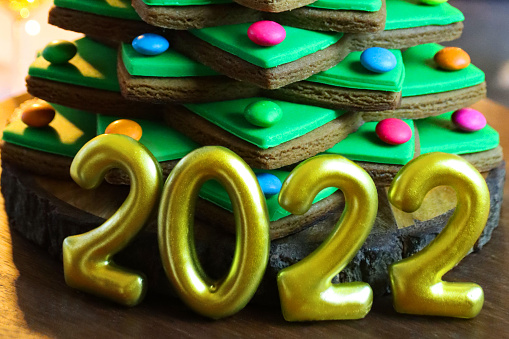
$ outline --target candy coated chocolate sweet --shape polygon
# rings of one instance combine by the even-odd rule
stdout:
[[[259,45],[264,46],[272,46],[276,45],[280,43],[284,40],[286,36],[286,32],[284,28],[279,24],[273,21],[264,20],[253,23],[248,29],[247,33],[250,40]]]
[[[446,2],[449,0],[421,0],[421,2],[429,5],[438,5]]]
[[[375,131],[379,138],[384,142],[393,145],[397,145],[405,143],[410,140],[412,136],[412,132],[410,127],[403,120],[392,118],[381,120],[377,125]]]
[[[471,62],[470,56],[465,51],[460,48],[456,47],[445,47],[445,48],[436,53],[434,59],[438,66],[443,69],[452,71],[459,70],[463,69],[469,66]]]
[[[139,36],[132,40],[132,45],[135,50],[139,53],[145,55],[151,56],[160,54],[166,51],[169,47],[169,43],[166,38],[160,35],[152,33],[146,33]]]
[[[268,173],[259,173],[255,175],[257,178],[263,193],[266,195],[274,195],[279,193],[282,187],[282,183],[278,177],[272,174]]]
[[[394,69],[397,64],[397,60],[393,53],[388,50],[384,48],[377,47],[373,47],[364,51],[361,55],[360,61],[363,66],[367,69],[373,72],[378,73],[385,73],[390,71]]]
[[[487,123],[486,119],[482,113],[474,109],[470,108],[464,108],[454,112],[451,118],[454,124],[460,129],[465,131],[472,132],[480,130],[485,127]]]
[[[38,128],[48,126],[55,117],[55,111],[53,107],[48,104],[35,103],[24,108],[21,114],[21,119],[27,126],[34,127]]]
[[[105,131],[105,134],[121,134],[126,135],[136,140],[140,140],[142,135],[142,129],[140,125],[136,122],[132,120],[126,119],[120,119],[115,121],[108,125]]]
[[[53,64],[62,64],[66,63],[70,60],[76,55],[77,51],[77,47],[73,42],[62,40],[55,40],[46,45],[47,46],[43,49],[42,54],[44,59]]]
[[[283,114],[281,107],[277,103],[267,100],[261,100],[250,104],[245,108],[244,115],[247,121],[256,126],[263,127],[269,127],[274,125],[282,118]]]

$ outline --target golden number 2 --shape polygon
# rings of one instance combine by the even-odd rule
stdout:
[[[391,281],[394,307],[398,312],[415,314],[448,316],[466,318],[476,317],[483,305],[484,297],[482,288],[474,283],[455,283],[442,281],[442,276],[456,265],[470,250],[480,235],[487,221],[490,207],[489,193],[485,180],[474,167],[460,157],[443,153],[433,153],[421,156],[403,168],[393,182],[389,191],[389,200],[394,206],[407,212],[413,212],[419,208],[425,196],[432,188],[443,185],[451,186],[456,190],[458,199],[456,210],[446,226],[433,242],[420,252],[392,265],[389,270]]]
[[[67,284],[72,287],[107,298],[119,303],[130,306],[137,304],[142,300],[146,290],[144,279],[142,275],[118,266],[112,261],[112,257],[126,246],[142,229],[152,212],[159,199],[162,186],[162,179],[161,170],[158,163],[149,151],[136,141],[126,136],[110,134],[98,136],[89,142],[76,156],[71,167],[71,175],[76,182],[84,188],[91,189],[97,187],[102,181],[106,172],[112,168],[120,168],[128,172],[131,182],[131,189],[127,198],[120,208],[101,226],[84,234],[68,237],[64,240],[63,247],[64,276]]]
[[[309,209],[316,194],[326,187],[337,187],[344,193],[346,204],[342,217],[331,234],[318,249],[301,261],[281,271],[278,275],[278,285],[283,315],[287,321],[296,321],[344,319],[355,319],[364,317],[371,309],[373,294],[371,287],[363,282],[332,284],[331,280],[337,274],[351,261],[369,234],[374,223],[377,212],[378,201],[376,188],[372,180],[364,170],[349,160],[337,155],[323,155],[307,160],[294,169],[283,185],[279,198],[280,205],[294,214],[303,214]]]
[[[165,184],[159,211],[159,247],[164,268],[177,293],[186,304],[200,314],[213,318],[221,318],[234,314],[245,306],[254,294],[263,276],[268,260],[270,242],[269,237],[269,221],[265,199],[254,174],[244,161],[232,152],[222,147],[213,146],[201,148],[185,156],[172,171]],[[207,276],[197,257],[194,243],[193,222],[195,203],[200,189],[204,182],[211,179],[219,181],[226,189],[231,199],[236,220],[236,249],[230,270],[224,278],[216,281]]]

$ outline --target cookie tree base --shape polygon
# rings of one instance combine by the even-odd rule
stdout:
[[[70,182],[58,181],[32,175],[21,171],[4,162],[2,166],[1,188],[5,201],[5,208],[11,228],[19,232],[26,238],[49,251],[54,256],[60,259],[62,242],[67,236],[83,233],[98,226],[121,204],[127,193],[127,188],[105,185],[94,191],[84,191]],[[363,280],[371,284],[376,295],[380,295],[389,292],[387,269],[389,265],[420,250],[439,233],[446,223],[452,212],[448,212],[424,221],[414,221],[413,225],[403,228],[398,228],[397,220],[403,220],[396,217],[387,200],[385,188],[379,188],[379,212],[372,233],[354,259],[334,280],[341,281]],[[300,232],[272,242],[269,263],[264,280],[260,286],[255,300],[264,303],[277,302],[276,274],[280,270],[302,259],[317,247],[329,233],[342,210],[338,209],[327,214],[313,226]],[[119,264],[142,271],[148,276],[149,290],[166,293],[171,291],[160,261],[157,242],[156,225],[153,221],[147,228],[128,248],[117,255],[116,260]],[[220,277],[228,269],[234,247],[234,236],[196,221],[196,245],[203,265],[212,276]],[[489,172],[486,178],[491,193],[491,210],[486,228],[475,246],[474,251],[478,250],[489,241],[492,232],[499,220],[505,174],[505,163]]]

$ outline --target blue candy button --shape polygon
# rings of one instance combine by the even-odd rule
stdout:
[[[379,73],[383,73],[388,72],[394,69],[397,64],[397,60],[393,53],[386,49],[378,47],[373,47],[364,51],[361,55],[360,60],[362,65],[367,69],[373,72]]]
[[[278,177],[272,174],[268,173],[259,173],[255,175],[257,178],[263,193],[266,195],[274,195],[279,193],[282,187],[282,183]]]
[[[169,47],[169,43],[163,36],[156,34],[151,33],[147,33],[137,36],[132,42],[132,47],[139,53],[145,55],[157,55],[162,53],[166,51]]]

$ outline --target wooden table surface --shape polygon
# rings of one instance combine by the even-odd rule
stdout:
[[[506,181],[501,219],[491,241],[478,253],[471,254],[446,276],[447,281],[472,281],[481,285],[485,292],[485,305],[479,316],[470,320],[402,315],[393,311],[390,297],[375,298],[372,311],[363,320],[290,323],[284,320],[279,309],[250,305],[232,317],[216,321],[209,320],[195,314],[189,310],[178,300],[162,296],[149,295],[141,305],[133,308],[125,308],[68,288],[64,282],[62,264],[52,259],[43,251],[9,229],[2,202],[0,212],[0,337],[102,338],[135,337],[155,338],[160,337],[286,337],[373,337],[435,337],[480,338],[484,337],[509,338],[509,253],[506,241],[509,236],[509,185]],[[491,125],[500,132],[502,146],[509,150],[509,109],[488,100],[475,105],[485,113]],[[16,105],[16,98],[0,104],[0,126],[4,125],[5,117]]]

